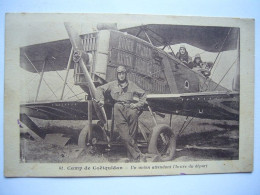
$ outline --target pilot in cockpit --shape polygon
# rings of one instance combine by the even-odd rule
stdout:
[[[178,52],[177,51],[176,57],[182,62],[189,67],[192,68],[192,59],[189,55],[187,50],[186,49],[184,45],[181,45]]]
[[[203,62],[202,62],[200,54],[196,54],[193,61],[193,65],[194,69],[196,67],[202,68],[202,66]]]
[[[210,71],[213,66],[213,63],[211,62],[203,62],[201,58],[200,54],[196,54],[193,61],[193,70],[197,71],[204,75],[205,77],[209,77],[210,75]]]

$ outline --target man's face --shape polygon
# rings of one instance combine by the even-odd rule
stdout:
[[[197,57],[195,60],[195,61],[197,64],[200,63],[201,60],[199,60],[201,59]]]
[[[126,73],[124,72],[120,72],[116,75],[118,75],[118,80],[122,82],[125,81],[126,77]]]
[[[181,54],[185,54],[185,48],[180,48],[180,52]]]

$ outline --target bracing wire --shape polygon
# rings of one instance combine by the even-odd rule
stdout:
[[[53,64],[51,63],[55,63],[53,61],[50,63],[53,70],[55,70],[56,74],[60,77],[63,82],[64,80],[57,70],[56,71],[53,67]],[[72,89],[67,83],[66,81],[66,84],[65,84],[75,96],[79,99],[75,93]]]
[[[179,134],[178,135],[181,135],[188,126],[192,121],[194,119],[194,117],[191,118],[191,119],[189,120],[189,122],[187,122],[189,117],[187,117],[187,119],[184,122],[179,132]],[[187,123],[187,124],[186,123]],[[186,124],[186,125],[185,124]]]
[[[223,47],[231,31],[231,28],[230,28],[223,42],[222,43],[222,44],[218,53],[213,63],[212,69],[215,65],[216,61],[217,61],[219,56],[221,53]],[[211,76],[211,79],[213,75],[217,67],[216,66]],[[206,78],[203,84],[204,85],[206,83],[207,79]],[[210,83],[210,82],[213,80],[210,80],[209,85]]]
[[[73,96],[67,97],[67,99],[70,99],[76,96],[74,94]],[[82,95],[80,94],[86,93],[84,91],[83,92],[76,94],[78,95]],[[82,99],[77,99],[80,100]]]
[[[223,80],[231,69],[236,62],[238,58],[238,56],[232,64],[227,71],[223,76],[214,89],[215,90]]]
[[[212,79],[215,72],[220,61],[222,54],[222,52],[219,56],[214,69],[213,72],[210,77],[212,78],[210,79]]]
[[[38,74],[41,74],[39,72],[29,58],[26,54],[25,52],[24,54],[25,56],[30,63]],[[57,98],[56,94],[54,92],[48,84],[44,78],[42,78],[46,85],[50,90],[56,98]]]
[[[31,80],[30,78],[30,81],[29,81],[24,85],[27,86],[38,76],[37,74],[35,75],[34,76]]]

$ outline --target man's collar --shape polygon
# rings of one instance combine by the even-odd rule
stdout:
[[[128,84],[128,81],[127,81],[123,83],[119,83],[118,81],[118,86],[124,89],[124,88],[128,86],[129,82]]]

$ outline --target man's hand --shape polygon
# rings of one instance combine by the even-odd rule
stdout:
[[[96,103],[97,103],[99,107],[103,107],[104,105],[104,101],[100,100],[102,101],[96,101]]]
[[[131,102],[130,107],[131,109],[135,109],[139,107],[135,104],[133,102],[132,104]]]

